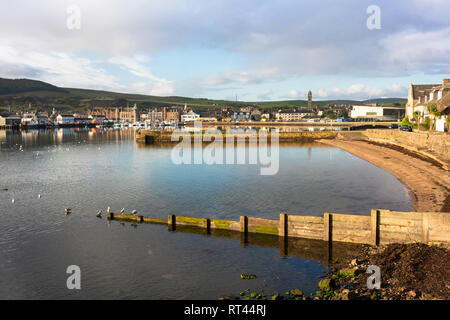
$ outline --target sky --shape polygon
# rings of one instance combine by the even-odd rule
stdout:
[[[308,90],[312,91],[314,100],[343,99],[365,99],[385,97],[407,97],[409,83],[440,83],[443,78],[450,78],[450,0],[397,0],[393,1],[359,0],[165,0],[98,0],[94,1],[76,0],[3,1],[0,13],[0,78],[27,78],[45,81],[63,87],[94,89],[164,96],[181,96],[244,101],[265,101],[306,99]],[[379,8],[379,16],[369,8],[374,5]]]

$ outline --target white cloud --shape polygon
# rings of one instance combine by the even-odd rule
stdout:
[[[273,90],[271,89],[267,89],[265,90],[256,97],[260,100],[271,100],[271,95],[273,94]]]
[[[224,72],[220,74],[204,77],[201,81],[204,85],[211,86],[215,86],[233,83],[248,84],[256,84],[271,80],[279,79],[281,77],[277,73],[277,68],[266,68],[252,73],[244,71],[240,72]]]
[[[136,82],[131,84],[126,87],[131,92],[139,93],[158,96],[165,96],[173,94],[174,90],[173,82],[162,80],[164,81],[152,82]]]
[[[422,71],[426,73],[450,73],[450,27],[444,29],[422,32],[414,30],[409,30],[389,35],[379,41],[384,50],[383,60],[390,65],[396,65],[397,68],[406,68],[411,71]]]
[[[149,58],[145,56],[135,56],[131,58],[121,57],[113,57],[107,61],[112,64],[119,64],[125,67],[128,71],[136,76],[150,80],[146,82],[138,81],[126,84],[121,82],[118,77],[108,72],[99,65],[105,64],[101,61],[92,61],[89,59],[61,52],[53,52],[47,53],[32,51],[21,51],[9,46],[0,46],[0,76],[13,78],[18,76],[36,78],[63,87],[73,87],[108,90],[135,93],[155,95],[168,95],[173,93],[174,89],[173,82],[163,78],[159,78],[151,74],[141,62],[148,62]]]
[[[128,87],[133,88],[135,92],[153,95],[168,95],[173,93],[174,89],[173,82],[168,80],[164,78],[160,78],[152,74],[143,63],[147,63],[151,61],[150,57],[143,55],[135,55],[130,57],[122,56],[115,56],[107,60],[111,64],[121,65],[123,67],[129,72],[135,76],[147,79],[152,82],[137,82],[133,83]]]
[[[289,91],[288,96],[288,97],[292,99],[296,99],[300,97],[300,95],[299,91],[298,91],[294,89],[293,89]]]
[[[337,87],[329,89],[320,88],[317,92],[313,92],[313,98],[315,96],[322,100],[331,99],[341,99],[362,100],[374,98],[393,97],[405,97],[407,94],[407,87],[402,85],[396,84],[392,84],[391,87],[385,88],[373,87],[362,84],[353,84],[346,88],[342,89]]]
[[[261,88],[252,85],[314,75],[354,77],[356,83],[369,76],[392,78],[428,73],[450,73],[450,27],[448,17],[450,0],[402,0],[386,2],[382,5],[382,28],[378,32],[366,29],[366,8],[369,3],[358,0],[346,0],[345,5],[337,4],[335,0],[312,1],[281,0],[277,1],[239,0],[200,1],[184,0],[151,1],[101,0],[96,1],[76,0],[81,9],[81,30],[70,30],[66,27],[67,7],[72,1],[41,0],[37,6],[30,6],[28,0],[17,0],[13,2],[4,1],[0,15],[0,46],[14,50],[19,55],[14,59],[6,52],[0,52],[0,75],[12,77],[29,75],[57,85],[125,90],[129,88],[143,93],[156,92],[172,93],[183,87],[176,78],[168,80],[167,74],[153,74],[149,57],[163,56],[167,52],[186,65],[192,62],[192,55],[184,55],[186,47],[207,56],[208,50],[219,51],[222,57],[229,53],[230,61],[218,61],[210,73],[211,59],[205,59],[205,67],[198,72],[190,71],[188,80],[181,71],[183,81],[190,82],[188,91],[207,95],[227,84],[245,87],[252,97],[256,97]],[[118,73],[110,72],[108,63],[122,68],[136,78],[124,83]],[[287,87],[277,86],[284,94],[291,87],[300,87],[290,83]],[[311,87],[320,87],[319,76],[315,82]],[[334,91],[328,89],[321,94],[328,95]],[[363,89],[354,88],[356,94]],[[233,64],[236,55],[240,60]]]
[[[19,66],[39,76],[40,79],[60,86],[69,87],[80,86],[101,89],[106,89],[118,86],[118,79],[114,76],[109,74],[103,69],[95,64],[87,58],[79,57],[62,52],[52,52],[46,53],[34,51],[22,51],[9,46],[0,46],[0,63],[4,66]]]

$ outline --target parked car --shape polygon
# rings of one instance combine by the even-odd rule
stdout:
[[[395,123],[393,123],[389,125],[389,128],[392,129],[398,129],[399,127],[399,125]]]
[[[401,132],[402,131],[412,132],[412,128],[410,126],[406,125],[401,125],[400,128]]]

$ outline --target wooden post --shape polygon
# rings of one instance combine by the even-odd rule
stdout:
[[[170,230],[175,230],[176,228],[176,215],[168,215],[168,225]]]
[[[328,213],[324,213],[324,231],[323,240],[326,241],[331,242],[332,240],[332,214]]]
[[[139,223],[143,223],[144,221],[144,217],[142,216],[138,216],[138,221]]]
[[[371,239],[370,243],[375,246],[379,245],[380,239],[379,231],[380,217],[380,210],[371,209]]]
[[[243,247],[247,246],[248,242],[248,220],[247,216],[240,216],[240,233],[241,231],[240,238],[241,246]]]
[[[429,214],[425,212],[423,213],[422,214],[422,239],[423,243],[427,244],[429,241]]]
[[[283,237],[287,237],[288,235],[288,218],[287,214],[283,213],[280,214],[279,227],[279,236]]]
[[[210,234],[211,228],[211,222],[209,218],[206,218],[205,221],[206,226],[206,230],[207,234]]]
[[[109,215],[111,216],[109,216],[110,220],[114,220],[114,213],[111,212]]]
[[[246,216],[240,216],[240,231],[245,234],[249,233],[248,232],[248,217]]]

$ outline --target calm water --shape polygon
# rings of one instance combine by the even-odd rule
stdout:
[[[171,147],[140,146],[135,143],[133,129],[108,131],[61,129],[56,131],[10,132],[0,131],[0,298],[56,299],[60,298],[191,299],[214,299],[250,288],[284,292],[297,286],[306,291],[314,291],[319,277],[328,268],[326,250],[321,242],[291,240],[287,250],[280,248],[276,238],[252,236],[247,243],[234,234],[216,233],[208,236],[191,230],[169,232],[167,226],[141,224],[135,228],[128,224],[95,218],[96,210],[110,206],[114,211],[135,209],[142,215],[163,218],[170,214],[238,220],[240,215],[278,219],[280,213],[311,215],[321,215],[326,212],[369,214],[371,208],[385,208],[408,211],[412,201],[405,187],[392,175],[342,150],[317,144],[280,146],[280,170],[276,176],[260,176],[258,165],[174,165],[170,159]],[[81,290],[67,290],[66,285],[68,265],[79,265],[82,273]],[[254,280],[240,280],[240,273],[253,273],[259,276]],[[343,245],[333,255],[351,251],[351,247]],[[72,208],[72,215],[66,217],[63,210],[67,207]]]

